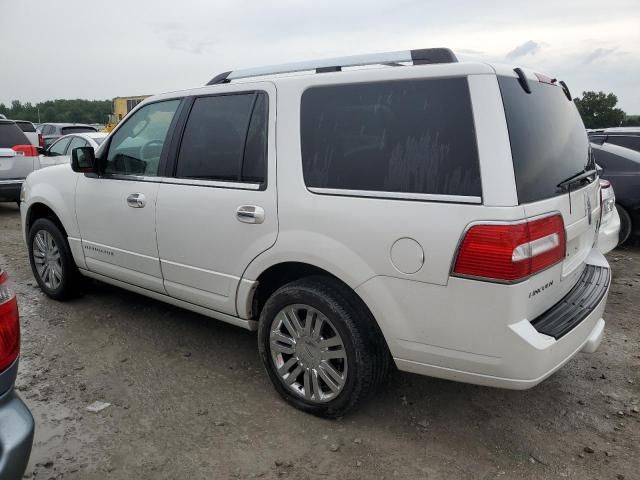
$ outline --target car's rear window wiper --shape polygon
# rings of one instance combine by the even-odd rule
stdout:
[[[594,168],[585,168],[584,170],[560,182],[557,187],[562,189],[572,184],[576,183],[585,179],[597,173],[597,170]]]

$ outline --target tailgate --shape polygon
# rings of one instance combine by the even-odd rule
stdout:
[[[34,170],[35,162],[36,157],[19,155],[14,150],[6,148],[0,148],[0,180],[19,179],[25,179],[27,175]]]
[[[542,216],[558,213],[562,216],[566,234],[566,252],[562,262],[534,275],[528,280],[531,292],[528,303],[527,315],[530,320],[546,311],[568,294],[578,281],[585,268],[587,258],[591,252],[597,237],[600,215],[600,188],[584,125],[576,108],[563,88],[553,81],[531,73],[526,74],[526,83],[513,72],[513,76],[499,74],[498,78],[507,122],[519,205],[523,207],[527,218]]]
[[[527,217],[542,215],[556,211],[561,213],[564,221],[566,232],[566,254],[562,265],[561,276],[563,280],[584,267],[584,263],[592,248],[597,237],[600,216],[599,193],[599,182],[593,180],[590,184],[571,192],[538,202],[524,205],[525,212]]]

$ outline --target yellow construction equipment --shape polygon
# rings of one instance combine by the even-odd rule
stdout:
[[[109,115],[109,120],[104,129],[107,132],[111,132],[120,121],[136,106],[150,95],[139,95],[141,96],[121,97],[117,97],[113,99],[113,113]]]

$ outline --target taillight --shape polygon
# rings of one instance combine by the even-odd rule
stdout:
[[[611,213],[615,208],[615,194],[611,185],[609,181],[601,179],[600,182],[600,204],[601,210],[600,215],[601,221]]]
[[[3,272],[0,275],[0,372],[4,370],[12,364],[18,356],[20,345],[20,333],[18,308],[16,298],[13,290],[9,283],[7,274]]]
[[[20,155],[25,156],[38,156],[38,152],[37,147],[34,146],[29,144],[30,145],[16,145],[12,147],[13,150]]]
[[[460,246],[453,271],[454,275],[467,276],[482,279],[509,282],[521,280],[559,262],[564,258],[566,246],[566,233],[561,215],[557,214],[552,216],[511,224],[483,224],[471,226],[465,235]]]
[[[43,138],[42,133],[39,132],[38,135],[38,143],[41,148],[44,148],[44,142]]]

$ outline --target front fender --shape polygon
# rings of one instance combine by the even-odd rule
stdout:
[[[27,224],[35,205],[44,205],[53,212],[66,231],[67,237],[79,240],[80,234],[75,212],[75,190],[78,178],[67,165],[61,165],[62,168],[52,167],[34,172],[28,176],[23,186],[23,198],[21,205],[22,233],[26,244],[27,234]],[[70,245],[76,262],[84,260],[78,258],[76,250],[73,245]]]

